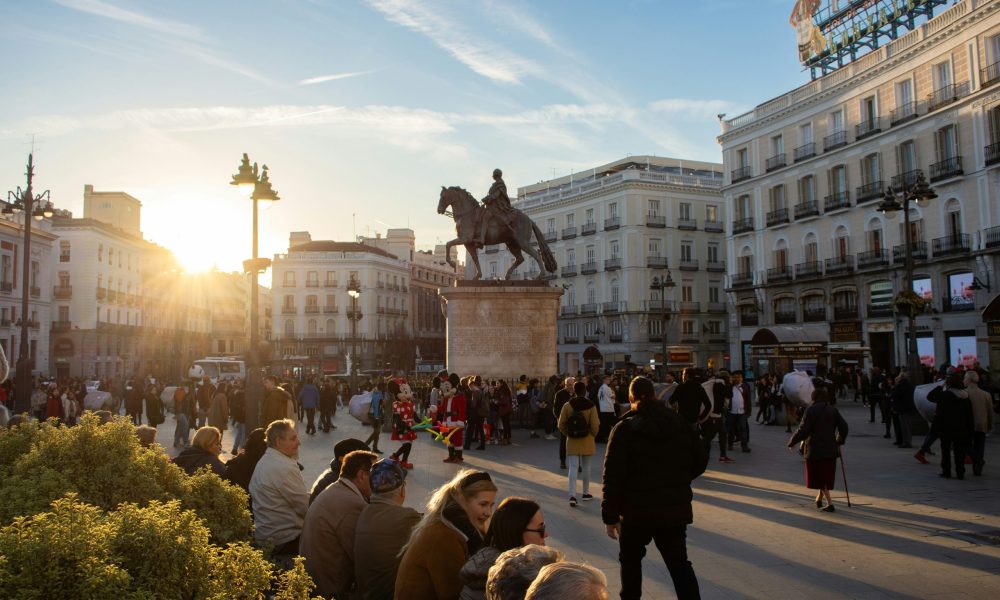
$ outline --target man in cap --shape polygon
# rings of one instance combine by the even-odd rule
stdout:
[[[331,460],[330,467],[320,474],[313,485],[310,494],[310,503],[312,503],[320,493],[330,485],[337,481],[340,476],[341,464],[344,457],[351,452],[359,450],[367,450],[368,448],[363,441],[353,438],[347,438],[337,443],[334,447],[334,458]]]
[[[371,492],[369,477],[370,467],[379,459],[378,455],[367,451],[359,450],[347,454],[342,461],[340,476],[336,482],[323,491],[309,507],[304,523],[300,540],[300,553],[305,559],[305,567],[317,586],[316,592],[323,597],[341,599],[353,597],[355,586],[354,574],[355,552],[355,531],[358,518],[367,505]]]
[[[405,487],[406,471],[393,459],[383,459],[372,465],[369,474],[371,493],[370,503],[361,513],[357,522],[355,534],[355,574],[358,589],[363,600],[392,600],[394,592],[396,575],[400,559],[400,550],[410,537],[411,530],[422,518],[416,510],[403,506],[406,496]]]

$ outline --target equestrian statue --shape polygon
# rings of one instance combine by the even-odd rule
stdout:
[[[452,216],[456,224],[457,237],[446,244],[447,261],[453,268],[457,267],[451,256],[451,247],[463,244],[476,269],[475,280],[483,278],[477,250],[487,245],[504,244],[515,259],[503,278],[509,280],[514,270],[524,262],[522,251],[532,257],[540,267],[537,279],[543,279],[547,272],[556,272],[557,263],[539,228],[527,215],[511,206],[500,168],[493,171],[494,181],[487,196],[482,201],[482,205],[465,189],[455,186],[446,188],[442,186],[437,213]],[[538,249],[532,246],[532,234]]]

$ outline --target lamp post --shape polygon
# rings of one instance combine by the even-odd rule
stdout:
[[[357,311],[357,303],[361,293],[360,285],[356,278],[351,277],[347,287],[347,292],[351,299],[351,311],[349,317],[351,322],[352,350],[351,371],[350,375],[351,379],[352,394],[357,393],[357,375],[359,368],[359,362],[357,352],[357,323],[363,316]]]
[[[258,427],[259,411],[263,397],[259,353],[259,275],[267,270],[271,263],[270,259],[258,257],[258,206],[260,202],[269,203],[281,199],[270,183],[266,164],[259,171],[257,163],[250,164],[248,155],[244,153],[237,173],[232,176],[231,185],[235,185],[244,196],[248,196],[252,201],[253,210],[252,227],[252,258],[243,262],[244,272],[251,274],[250,297],[250,338],[247,356],[247,383],[245,393],[246,428],[249,432]]]
[[[903,182],[899,189],[887,188],[882,201],[876,209],[890,217],[897,211],[902,210],[904,219],[904,246],[905,292],[913,293],[913,244],[910,220],[910,202],[918,203],[923,200],[934,200],[938,195],[929,187],[922,171],[918,171],[914,183],[909,185]],[[917,349],[916,332],[916,316],[915,307],[909,306],[907,313],[908,323],[906,360],[910,381],[917,386],[924,382]]]
[[[667,371],[667,322],[669,318],[666,296],[666,291],[672,289],[676,285],[671,276],[669,268],[664,278],[654,277],[650,287],[651,290],[657,290],[660,292],[661,308],[661,344],[662,348],[661,357],[662,362],[661,381],[665,382]]]
[[[2,214],[9,215],[23,213],[23,232],[22,291],[20,327],[19,354],[16,362],[14,414],[30,411],[30,400],[32,392],[32,362],[29,352],[30,309],[29,304],[31,281],[30,259],[31,231],[32,221],[52,217],[54,210],[47,190],[35,196],[33,189],[33,155],[29,154],[26,173],[27,182],[24,191],[19,186],[16,191],[8,191],[8,201],[2,210]]]

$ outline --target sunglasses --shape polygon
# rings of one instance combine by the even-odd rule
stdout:
[[[540,527],[537,529],[533,529],[527,528],[523,531],[537,533],[542,536],[544,537],[546,532],[546,526],[543,522]]]

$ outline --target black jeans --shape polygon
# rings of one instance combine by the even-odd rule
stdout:
[[[953,455],[955,466],[955,474],[959,477],[964,477],[965,471],[965,458],[967,451],[967,444],[965,440],[954,439],[947,436],[940,437],[941,447],[941,463],[942,473],[946,475],[951,475],[951,461]]]
[[[478,440],[481,448],[485,445],[486,441],[483,428],[483,417],[475,416],[468,417],[467,429],[469,430],[465,432],[464,449],[469,449],[474,440]]]
[[[561,465],[566,465],[566,445],[567,437],[560,432],[559,456]]]
[[[306,434],[314,434],[316,431],[315,423],[316,409],[314,408],[307,408],[303,410],[305,410],[307,421]]]
[[[666,525],[648,521],[633,522],[624,518],[621,524],[620,549],[619,559],[620,563],[621,599],[641,599],[642,585],[642,560],[646,553],[646,546],[653,540],[670,573],[678,600],[700,599],[699,585],[693,567],[688,559],[686,547],[686,525]]]
[[[702,437],[710,454],[712,440],[717,434],[719,439],[720,457],[727,457],[727,435],[725,419],[719,417],[717,418],[710,418],[701,426],[702,430]]]

